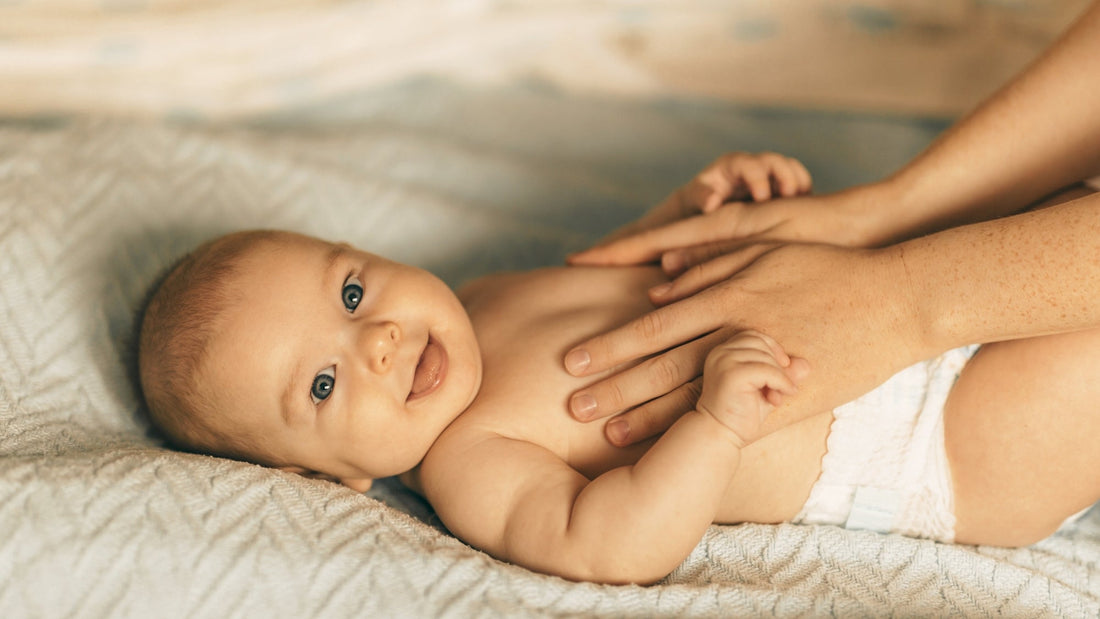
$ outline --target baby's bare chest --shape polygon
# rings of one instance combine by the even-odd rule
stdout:
[[[648,442],[626,450],[608,444],[603,433],[604,420],[587,423],[576,422],[568,412],[567,404],[572,392],[592,382],[593,378],[578,379],[565,372],[561,361],[569,348],[588,337],[624,323],[652,308],[644,291],[663,279],[655,269],[556,269],[533,272],[528,279],[520,276],[487,293],[471,309],[471,318],[482,349],[485,376],[477,399],[455,424],[476,424],[483,430],[541,445],[590,478],[611,468],[634,462],[649,446]]]

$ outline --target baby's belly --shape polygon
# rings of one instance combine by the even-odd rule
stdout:
[[[819,478],[830,426],[833,418],[831,413],[823,413],[808,418],[793,425],[785,427],[747,446],[743,451],[740,467],[726,491],[716,522],[725,523],[753,522],[774,523],[789,521],[797,515],[809,496],[812,486]]]
[[[743,522],[776,523],[792,520],[799,512],[809,496],[812,486],[820,476],[822,460],[826,452],[827,438],[833,418],[831,413],[814,416],[794,425],[786,427],[750,445],[743,450],[740,467],[727,488],[715,522],[731,524]],[[582,425],[583,436],[574,435],[573,452],[565,456],[570,465],[590,479],[619,466],[635,464],[654,443],[656,439],[625,449],[614,447],[607,442],[602,433],[603,422]],[[587,449],[578,449],[583,444]]]

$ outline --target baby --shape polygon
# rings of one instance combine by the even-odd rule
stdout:
[[[972,459],[953,460],[945,445],[944,412],[949,393],[981,391],[962,369],[974,349],[958,350],[904,371],[870,394],[835,411],[822,412],[760,437],[763,418],[796,394],[798,381],[810,369],[764,334],[743,331],[715,348],[706,361],[702,391],[691,410],[661,436],[627,448],[612,447],[597,424],[578,423],[566,412],[567,397],[587,381],[566,374],[560,360],[572,345],[651,310],[646,290],[667,280],[658,267],[554,268],[484,277],[453,293],[441,280],[422,270],[353,248],[287,232],[249,231],[218,238],[196,249],[174,268],[152,297],[142,320],[139,351],[141,386],[154,420],[177,446],[337,481],[362,492],[376,479],[395,475],[430,502],[445,525],[459,538],[503,560],[571,579],[615,583],[658,581],[684,560],[712,523],[822,523],[970,543],[1027,544],[1046,536],[1068,516],[1097,500],[1098,475],[1090,473],[1057,497],[1005,514],[1006,526],[992,526],[976,510],[954,512],[955,501],[988,501],[997,509],[998,496],[971,483],[951,490]],[[809,179],[799,163],[772,154],[728,159],[707,173],[724,177],[726,195],[792,195],[809,190]],[[1057,456],[1057,449],[1014,450],[997,436],[999,424],[979,406],[948,407],[948,433],[1005,452],[1005,477],[1024,469],[1052,484],[1063,480],[1036,463]],[[983,348],[982,355],[1000,355],[996,344]],[[1006,352],[1027,359],[1028,347]]]

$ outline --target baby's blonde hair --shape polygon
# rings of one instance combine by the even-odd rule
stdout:
[[[211,394],[200,388],[200,371],[221,316],[235,299],[231,284],[243,256],[257,244],[277,237],[279,232],[257,230],[233,233],[204,243],[189,253],[176,264],[156,287],[143,311],[138,341],[138,366],[141,390],[152,421],[176,448],[257,462],[265,459],[254,442],[238,433],[226,432],[218,421],[226,416],[227,411],[219,411]]]

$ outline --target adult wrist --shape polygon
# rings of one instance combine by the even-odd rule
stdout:
[[[911,228],[917,223],[913,216],[917,209],[912,205],[913,195],[901,179],[892,177],[885,180],[855,187],[846,191],[845,198],[842,203],[845,207],[845,215],[852,240],[851,245],[862,247],[879,247],[891,244],[909,237]]]
[[[962,325],[958,324],[961,317],[957,307],[949,300],[944,298],[943,282],[936,279],[935,275],[938,271],[931,262],[944,257],[936,254],[948,251],[933,242],[940,234],[915,239],[877,250],[891,256],[895,263],[894,288],[898,291],[894,307],[898,329],[906,343],[906,350],[910,363],[933,357],[953,348],[972,342],[961,336]]]
[[[881,291],[884,314],[890,322],[884,327],[896,337],[897,353],[903,356],[899,364],[903,367],[941,353],[950,348],[942,343],[937,335],[937,322],[934,315],[936,310],[931,302],[930,292],[927,288],[923,270],[914,266],[910,243],[901,243],[868,251],[881,266],[878,271],[881,284],[874,288]]]

